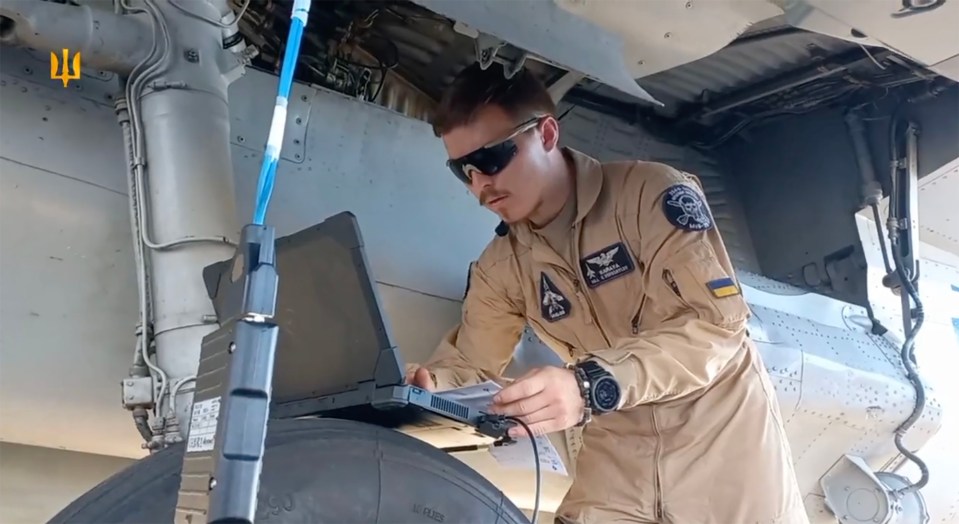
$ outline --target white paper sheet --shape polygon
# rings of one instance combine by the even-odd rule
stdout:
[[[481,410],[487,410],[492,401],[493,396],[502,389],[496,382],[491,381],[487,381],[480,384],[436,392],[443,397],[466,405],[472,409]]]
[[[535,471],[536,465],[532,448],[529,437],[517,437],[513,443],[491,447],[489,452],[500,465],[507,468]],[[492,401],[492,397],[502,389],[496,382],[487,381],[480,384],[436,392],[442,397],[459,402],[477,410],[487,410]],[[540,466],[542,471],[568,476],[568,472],[556,448],[547,436],[538,436],[536,440]]]
[[[534,453],[528,437],[522,437],[509,444],[491,447],[489,451],[501,466],[514,469],[526,469],[535,471]],[[550,472],[568,477],[568,472],[557,450],[547,436],[537,436],[535,440],[541,471]]]

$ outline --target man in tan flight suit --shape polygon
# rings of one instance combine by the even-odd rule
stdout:
[[[435,391],[502,376],[526,323],[569,364],[533,369],[498,393],[492,412],[518,417],[540,435],[585,423],[574,483],[556,514],[559,523],[659,522],[699,524],[807,523],[774,390],[756,348],[745,332],[748,310],[718,230],[696,177],[663,164],[639,161],[602,163],[571,149],[558,147],[559,127],[553,103],[543,86],[526,70],[507,81],[496,64],[484,71],[473,65],[460,74],[440,103],[433,126],[447,148],[450,168],[504,224],[471,268],[460,324],[449,333],[429,362],[409,368],[407,381]],[[513,427],[511,434],[524,435],[522,428]]]

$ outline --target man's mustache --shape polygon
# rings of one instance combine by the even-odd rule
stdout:
[[[481,192],[479,199],[480,204],[484,206],[490,201],[500,197],[507,196],[509,193],[496,191],[495,189],[488,187]]]

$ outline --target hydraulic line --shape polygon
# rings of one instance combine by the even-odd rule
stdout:
[[[890,149],[893,190],[889,203],[888,233],[895,271],[903,292],[907,294],[903,299],[903,323],[905,339],[901,348],[900,355],[907,374],[907,378],[914,387],[916,395],[914,406],[908,418],[896,429],[894,439],[897,449],[909,460],[916,464],[921,476],[918,482],[910,484],[895,491],[901,496],[918,491],[928,483],[929,473],[927,465],[914,453],[905,447],[903,440],[906,433],[921,416],[925,405],[925,388],[916,368],[914,350],[916,336],[923,324],[924,316],[923,306],[913,280],[917,278],[918,271],[911,267],[907,270],[900,244],[901,230],[910,228],[909,223],[903,223],[903,219],[913,220],[907,209],[899,209],[899,203],[905,197],[899,172],[911,165],[909,155],[916,154],[910,147],[906,153],[905,163],[901,162],[904,156],[900,155],[898,135],[899,119],[903,106],[900,105],[894,112],[890,126]],[[914,186],[907,189],[915,192]],[[914,305],[910,308],[910,298]],[[907,246],[911,251],[914,246]],[[907,214],[904,218],[900,213]]]
[[[895,261],[896,270],[903,288],[915,304],[911,315],[916,319],[908,333],[901,349],[901,359],[907,371],[907,377],[914,386],[916,393],[915,405],[909,417],[895,431],[895,444],[897,448],[903,455],[916,464],[921,474],[920,480],[897,490],[898,494],[906,494],[917,491],[926,485],[929,479],[929,471],[927,465],[915,454],[906,448],[902,441],[905,434],[915,423],[920,417],[925,405],[925,389],[915,366],[914,347],[916,336],[924,321],[924,311],[918,293],[909,277],[905,271],[901,254],[893,243],[893,257]]]
[[[876,225],[880,247],[882,254],[886,274],[892,274],[893,269],[890,263],[889,257],[886,246],[885,239],[882,229],[882,222],[880,216],[879,207],[877,203],[872,203],[870,206],[872,210],[874,219]]]

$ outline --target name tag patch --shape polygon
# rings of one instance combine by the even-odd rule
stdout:
[[[732,278],[727,277],[707,282],[706,286],[716,298],[721,298],[740,294],[740,290]]]
[[[631,272],[635,269],[632,257],[623,242],[619,242],[584,257],[580,260],[581,268],[587,284],[591,288],[595,287],[613,279]]]
[[[545,273],[541,273],[540,292],[541,315],[546,320],[552,322],[562,319],[570,314],[571,306],[570,302],[562,293],[559,289]]]
[[[691,231],[702,231],[711,228],[713,223],[707,204],[699,192],[686,185],[676,184],[667,189],[663,197],[663,213],[671,224],[681,229]]]

